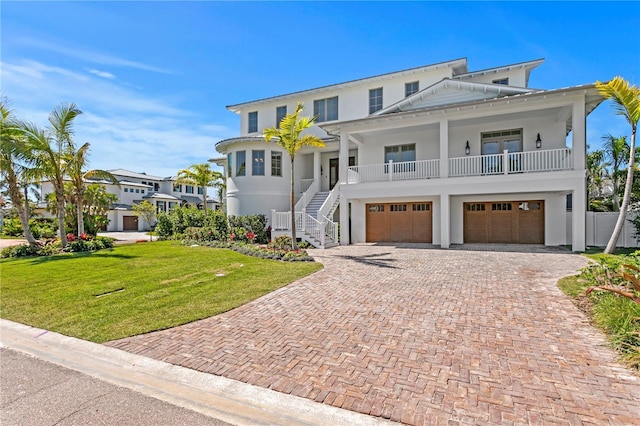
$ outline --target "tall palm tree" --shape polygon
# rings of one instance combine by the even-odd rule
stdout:
[[[295,156],[300,149],[305,146],[324,147],[324,143],[316,136],[308,134],[303,136],[303,132],[314,125],[316,117],[299,117],[304,107],[302,103],[298,102],[295,112],[292,114],[287,114],[282,119],[279,127],[273,127],[264,129],[264,137],[266,142],[270,142],[273,140],[280,146],[287,151],[290,157],[291,187],[291,216],[292,246],[293,250],[297,250],[295,215],[294,172],[294,162]]]
[[[628,162],[629,150],[629,145],[627,142],[626,136],[618,137],[616,137],[610,134],[603,136],[603,147],[604,157],[607,161],[607,165],[613,169],[611,174],[613,186],[613,207],[614,211],[619,211],[620,207],[619,198],[619,189],[621,181],[621,171],[623,166]]]
[[[39,177],[47,179],[53,186],[56,199],[58,220],[62,247],[66,247],[67,241],[65,227],[65,207],[64,177],[68,170],[69,164],[69,153],[74,151],[73,132],[73,123],[75,118],[82,113],[74,103],[68,104],[63,103],[54,109],[48,118],[50,125],[45,131],[30,123],[24,127],[29,139],[29,144],[35,159],[35,170]]]
[[[78,235],[84,233],[84,219],[83,214],[86,184],[86,179],[94,178],[107,180],[115,184],[119,187],[120,184],[116,177],[109,172],[104,170],[96,169],[87,171],[83,171],[87,164],[88,153],[90,144],[87,142],[76,150],[70,147],[67,158],[67,173],[72,185],[72,196],[77,208],[77,231]]]
[[[25,238],[30,245],[36,245],[37,242],[31,232],[28,224],[29,216],[28,212],[25,208],[28,204],[28,200],[21,190],[24,189],[26,194],[27,187],[22,184],[29,172],[30,153],[27,148],[24,134],[21,123],[14,117],[12,112],[6,105],[4,101],[0,100],[0,168],[2,179],[7,187],[9,196],[13,205],[17,210]]]
[[[605,250],[609,254],[613,252],[625,221],[627,212],[630,202],[632,188],[633,184],[635,155],[636,151],[635,146],[637,125],[640,118],[640,88],[637,86],[630,86],[629,82],[618,76],[607,83],[596,82],[596,86],[601,95],[608,99],[612,100],[616,115],[622,115],[631,126],[631,140],[629,148],[627,176],[625,186],[622,203],[616,224],[610,239]]]
[[[211,169],[210,165],[207,163],[202,163],[200,164],[195,164],[186,169],[181,169],[178,173],[176,183],[191,185],[202,187],[203,191],[203,208],[206,214],[207,208],[207,187],[216,187],[223,179],[222,173]]]

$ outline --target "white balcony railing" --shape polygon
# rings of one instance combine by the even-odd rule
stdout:
[[[381,164],[354,166],[350,167],[348,173],[348,183],[402,180],[419,179],[436,178],[440,176],[439,167],[439,160],[428,160],[401,162],[396,162],[390,161],[389,163]]]
[[[567,148],[560,149],[509,153],[505,151],[501,154],[462,157],[449,159],[449,177],[505,174],[539,172],[573,169],[573,159],[571,149]]]
[[[561,170],[568,170],[573,168],[573,158],[571,149],[567,148],[543,150],[510,153],[505,151],[501,154],[462,157],[449,159],[449,177],[476,176],[556,171]],[[439,160],[423,160],[419,161],[352,166],[348,169],[347,182],[351,184],[369,182],[403,180],[436,178],[440,177]]]

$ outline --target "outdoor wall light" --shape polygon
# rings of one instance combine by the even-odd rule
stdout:
[[[465,149],[465,153],[466,155],[470,155],[470,148],[469,141],[467,140]]]
[[[541,137],[539,132],[537,135],[536,143],[536,147],[537,149],[541,148],[542,144],[542,142]]]

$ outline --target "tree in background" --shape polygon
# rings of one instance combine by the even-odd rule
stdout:
[[[156,208],[148,201],[145,200],[140,203],[134,204],[132,206],[132,210],[137,216],[141,218],[151,227],[151,224],[155,221],[156,217]],[[150,232],[150,241],[152,241],[152,236]]]
[[[26,141],[22,125],[13,115],[12,111],[8,108],[3,100],[0,100],[0,119],[2,120],[0,124],[0,170],[3,182],[7,186],[8,194],[14,207],[17,211],[25,238],[30,245],[36,245],[37,243],[29,228],[28,198],[23,195],[23,188],[26,194],[27,187],[23,183],[29,173],[30,153],[27,147]]]
[[[295,113],[285,115],[279,124],[279,128],[275,127],[264,129],[264,137],[266,142],[274,141],[280,146],[287,151],[290,157],[291,187],[291,217],[292,247],[293,251],[297,249],[295,216],[294,170],[294,160],[295,156],[300,149],[305,146],[324,147],[322,140],[316,136],[308,134],[303,136],[302,133],[309,128],[315,123],[316,117],[299,117],[303,109],[303,104],[298,102]]]
[[[193,164],[189,168],[180,170],[177,175],[176,183],[191,185],[198,187],[202,187],[203,193],[203,208],[206,213],[207,209],[207,187],[218,187],[225,181],[222,173],[212,170],[208,163]]]
[[[630,201],[635,168],[635,159],[636,151],[635,146],[637,125],[640,118],[640,88],[637,86],[630,86],[629,82],[620,77],[616,77],[607,83],[596,82],[596,86],[601,95],[608,99],[612,100],[616,115],[622,115],[631,126],[631,141],[629,146],[627,175],[622,203],[616,224],[610,239],[605,249],[605,253],[611,254],[615,248],[625,220]]]
[[[626,136],[616,137],[610,134],[603,136],[603,149],[604,159],[608,162],[604,165],[611,167],[611,179],[613,187],[613,211],[620,211],[619,193],[620,185],[623,184],[622,175],[622,168],[628,162],[629,150],[629,145],[627,142]]]
[[[86,186],[86,180],[91,178],[108,180],[120,187],[119,181],[108,171],[97,169],[87,171],[83,171],[87,165],[87,159],[90,144],[87,142],[77,149],[77,150],[71,145],[67,154],[67,173],[72,185],[72,194],[71,198],[76,205],[77,213],[77,234],[79,235],[85,232],[84,219],[84,206]]]

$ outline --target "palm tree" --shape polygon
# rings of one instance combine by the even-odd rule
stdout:
[[[603,136],[604,157],[607,161],[607,165],[612,167],[612,172],[611,174],[613,186],[613,211],[619,211],[620,207],[619,200],[619,188],[621,181],[621,172],[622,166],[626,164],[628,160],[629,150],[629,146],[627,142],[626,136],[619,137],[615,137],[610,134]]]
[[[617,221],[611,237],[604,252],[609,254],[613,252],[625,221],[627,212],[630,202],[634,173],[635,149],[636,131],[638,122],[640,118],[640,88],[637,86],[630,86],[629,82],[620,77],[616,77],[607,83],[596,82],[596,85],[601,95],[608,99],[613,100],[615,113],[624,117],[631,126],[631,140],[629,148],[627,176],[625,186],[622,203]]]
[[[200,164],[195,164],[186,169],[181,169],[178,173],[176,183],[181,184],[193,185],[195,186],[202,187],[203,193],[203,208],[206,214],[207,208],[207,187],[217,187],[223,179],[222,173],[211,169],[210,165],[206,163],[202,163]]]
[[[270,142],[273,140],[280,146],[287,151],[290,157],[291,187],[291,215],[292,247],[293,251],[297,249],[295,216],[294,173],[294,159],[297,152],[304,146],[324,147],[324,143],[316,136],[308,134],[303,136],[301,134],[307,129],[314,125],[316,117],[299,117],[303,109],[303,104],[298,102],[295,113],[291,114],[286,114],[282,119],[279,127],[273,127],[264,129],[264,137],[266,142]]]
[[[69,153],[74,150],[73,135],[73,120],[82,113],[75,104],[62,104],[52,111],[49,117],[50,127],[45,131],[32,124],[26,124],[25,129],[28,136],[30,148],[35,159],[35,170],[38,177],[47,179],[53,186],[56,199],[58,220],[62,247],[66,247],[67,241],[65,227],[65,207],[64,177],[68,170],[69,164]]]
[[[87,179],[94,178],[108,180],[115,184],[119,187],[120,185],[116,177],[109,172],[104,170],[97,169],[86,171],[83,170],[87,164],[88,153],[90,144],[87,142],[77,150],[69,149],[67,161],[68,161],[67,174],[71,181],[72,185],[72,198],[76,204],[77,214],[77,231],[78,235],[84,233],[84,219],[83,215],[85,192],[86,189],[85,184]]]
[[[37,243],[31,232],[28,224],[29,218],[28,212],[24,207],[29,205],[26,196],[27,187],[22,184],[29,172],[29,153],[26,147],[24,133],[21,124],[14,118],[12,112],[1,99],[0,101],[0,119],[2,120],[0,126],[0,169],[3,180],[7,187],[9,196],[18,213],[25,238],[30,245],[36,245]],[[23,196],[22,189],[26,190]]]

